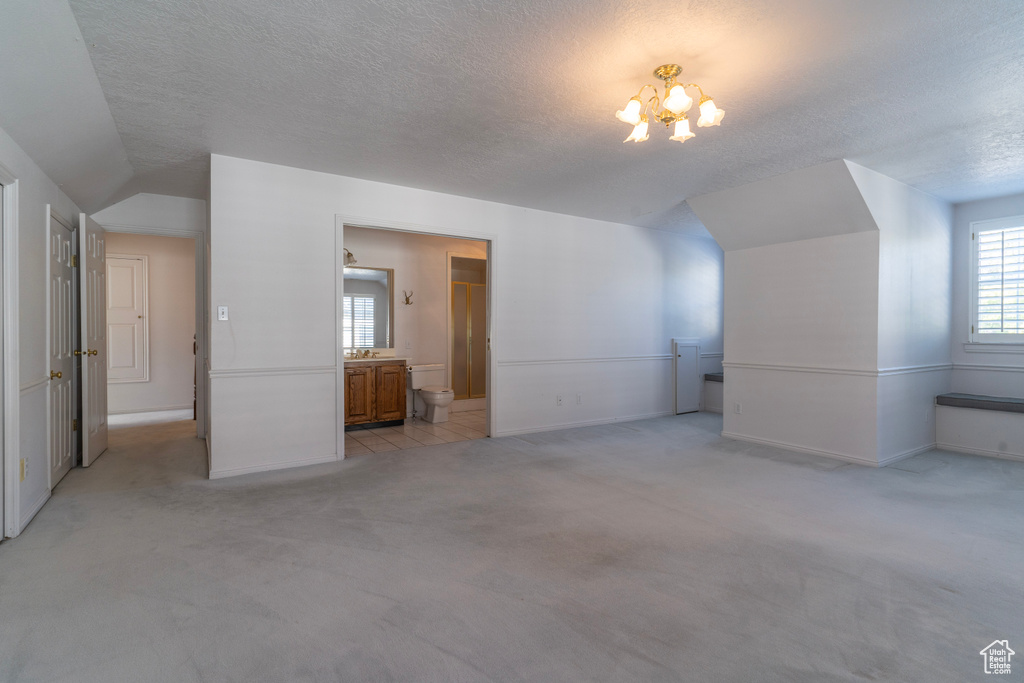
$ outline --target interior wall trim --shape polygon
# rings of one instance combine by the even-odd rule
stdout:
[[[497,366],[526,366],[568,364],[603,363],[618,362],[653,361],[671,361],[673,357],[671,354],[659,354],[655,355],[641,355],[583,358],[547,359],[522,359],[498,361]]]
[[[50,378],[44,377],[43,378],[21,385],[19,393],[22,395],[29,393],[48,384]]]
[[[1024,454],[1019,454],[1002,451],[998,451],[949,443],[939,442],[935,446],[941,450],[991,457],[1008,460],[1020,461],[1024,461]]]
[[[0,216],[0,262],[2,269],[0,288],[3,302],[0,323],[2,342],[2,384],[0,390],[2,401],[3,444],[0,453],[0,486],[0,503],[3,507],[1,516],[0,539],[6,536],[14,537],[20,533],[20,480],[18,476],[20,453],[20,393],[19,276],[19,181],[12,171],[0,162],[0,192],[3,198],[3,212]]]
[[[724,357],[724,352],[702,352],[699,357],[706,358],[711,358]]]
[[[953,365],[953,370],[982,371],[1011,372],[1024,372],[1024,366],[979,364],[963,364],[957,363]]]
[[[19,521],[15,536],[20,534],[51,497],[51,491],[48,486],[37,500],[31,504]]]
[[[747,363],[737,362],[723,362],[723,368],[731,368],[788,372],[800,372],[822,374],[849,375],[869,377],[878,377],[879,370],[865,370],[850,368],[820,366],[777,364]]]
[[[1024,354],[1024,343],[1020,344],[1004,344],[982,343],[972,343],[968,342],[962,344],[964,351],[968,353],[982,353],[1005,354]]]
[[[605,418],[559,423],[555,424],[517,429],[499,430],[493,435],[497,437],[512,436],[590,426],[605,425],[674,415],[674,411],[660,411],[651,413]]]
[[[887,376],[911,374],[944,371],[950,371],[953,367],[953,363],[944,363],[942,364],[931,364],[885,368],[878,371],[878,376]]]
[[[820,456],[871,467],[879,467],[879,463],[875,460],[841,453],[808,447],[787,442],[761,438],[722,430],[721,436],[736,440],[784,449],[816,456]]]
[[[328,455],[310,458],[292,460],[284,462],[279,462],[232,468],[213,470],[209,472],[209,479],[217,479],[241,475],[250,473],[271,471],[326,463],[335,462],[341,459],[336,452]]]
[[[334,364],[329,366],[303,366],[268,368],[247,368],[216,370],[208,370],[210,379],[227,379],[245,377],[278,376],[336,374],[337,368]]]
[[[119,411],[110,411],[108,415],[142,415],[147,414],[162,415],[168,413],[178,413],[186,410],[191,413],[193,406],[192,404],[186,404],[182,405],[144,408]]]
[[[950,363],[892,367],[875,370],[865,370],[850,368],[819,366],[723,362],[723,368],[733,368],[790,372],[801,372],[821,374],[850,375],[854,376],[877,377],[933,372],[952,370],[954,366]]]

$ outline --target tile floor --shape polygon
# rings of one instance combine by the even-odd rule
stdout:
[[[482,438],[486,438],[486,411],[449,412],[449,421],[434,425],[422,419],[406,419],[405,424],[401,426],[349,431],[345,432],[345,457],[370,453],[406,449]]]

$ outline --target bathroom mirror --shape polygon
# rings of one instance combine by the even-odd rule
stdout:
[[[393,269],[361,267],[345,267],[343,273],[344,300],[343,305],[343,347],[356,349],[373,348],[386,348],[394,346],[393,328],[394,324],[393,281]]]

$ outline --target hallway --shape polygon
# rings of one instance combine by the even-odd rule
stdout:
[[[326,465],[212,481],[205,480],[206,454],[191,421],[112,430],[109,450],[90,470],[74,469],[23,535],[0,545],[0,681],[401,681],[760,680],[764,681],[967,680],[982,672],[977,651],[996,638],[1019,638],[1024,629],[1024,599],[1021,594],[1024,465],[936,451],[878,470],[721,439],[721,417],[701,413],[514,437],[466,441],[367,455]],[[744,648],[722,652],[734,638]]]

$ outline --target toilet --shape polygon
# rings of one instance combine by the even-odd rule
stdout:
[[[440,364],[408,365],[408,385],[414,392],[414,406],[417,393],[426,407],[425,420],[431,423],[442,423],[447,421],[449,407],[455,398],[453,390],[445,386],[445,364]]]

